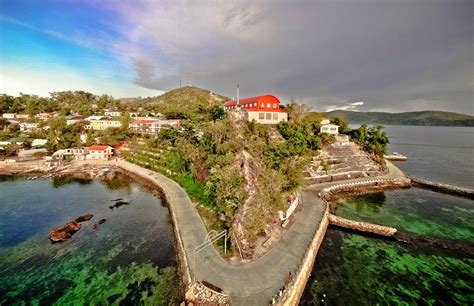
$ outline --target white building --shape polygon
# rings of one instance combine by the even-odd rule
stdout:
[[[25,122],[24,123],[20,123],[20,130],[23,131],[27,131],[37,129],[39,125],[39,123],[35,123]]]
[[[38,147],[45,146],[47,143],[48,142],[47,139],[34,139],[32,142],[31,146],[34,147]]]
[[[16,117],[16,113],[3,113],[2,116],[3,118],[8,119],[14,119]]]
[[[88,148],[86,147],[79,147],[77,148],[72,148],[59,150],[53,153],[53,157],[54,157],[61,160],[70,157],[75,160],[85,160],[88,153]]]
[[[113,154],[113,148],[109,146],[95,145],[88,148],[87,151],[86,159],[97,160],[108,160],[112,158]]]
[[[115,110],[105,109],[104,111],[104,115],[107,116],[115,117],[116,116],[121,116],[121,112],[117,110]]]
[[[333,135],[338,135],[339,133],[338,131],[339,127],[338,125],[330,124],[325,124],[321,126],[320,131],[321,133],[325,133]]]
[[[153,119],[155,120],[136,120],[131,123],[129,129],[133,131],[138,133],[145,134],[156,135],[163,126],[178,126],[179,124],[179,120],[159,120]]]

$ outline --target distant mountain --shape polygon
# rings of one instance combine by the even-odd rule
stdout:
[[[374,112],[358,112],[338,110],[326,113],[331,118],[338,116],[344,116],[349,123],[358,123],[393,125],[403,125],[426,126],[474,126],[474,116],[450,112],[436,111],[428,111],[412,112],[396,113]]]

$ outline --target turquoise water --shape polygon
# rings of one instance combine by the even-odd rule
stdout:
[[[129,305],[144,304],[160,305],[180,302],[179,283],[172,228],[168,211],[161,203],[159,198],[136,184],[128,183],[126,179],[105,183],[97,181],[85,182],[40,179],[34,181],[19,179],[0,182],[0,280],[0,305],[15,304],[72,304],[76,305],[93,304],[120,304]],[[47,239],[51,227],[59,227],[85,213],[92,213],[95,218],[82,224],[82,229],[66,242],[53,244]],[[108,207],[115,198],[122,198],[132,204],[112,210]],[[91,226],[103,217],[107,221],[94,230]]]
[[[302,301],[302,305],[312,305],[327,304],[331,305],[414,304],[446,304],[466,305],[474,303],[474,258],[459,249],[441,249],[431,245],[407,244],[388,239],[364,236],[330,228],[318,254],[311,278],[308,282]],[[420,189],[412,188],[350,197],[330,203],[332,213],[347,218],[395,227],[401,232],[417,236],[456,242],[459,246],[472,247],[474,243],[474,201],[467,199]]]

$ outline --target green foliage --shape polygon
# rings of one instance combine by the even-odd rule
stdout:
[[[221,106],[217,105],[213,105],[211,108],[211,117],[213,121],[215,121],[223,118],[225,115],[224,109]]]
[[[343,116],[336,116],[331,120],[331,124],[332,123],[339,126],[339,132],[343,134],[347,133],[349,131],[348,126],[348,124],[346,120]]]
[[[381,125],[374,126],[369,128],[367,125],[363,124],[362,126],[357,129],[351,130],[349,133],[353,140],[354,140],[361,145],[363,149],[377,156],[381,156],[387,153],[387,145],[389,144],[389,140],[384,130],[384,127]]]
[[[52,153],[56,151],[56,150],[68,148],[79,145],[80,143],[80,127],[77,125],[67,125],[65,118],[59,118],[57,119],[53,119],[50,123],[50,129],[48,130],[47,141],[48,139],[47,147],[49,152]]]

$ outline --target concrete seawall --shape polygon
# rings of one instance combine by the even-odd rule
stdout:
[[[472,189],[445,184],[417,178],[410,178],[412,182],[412,186],[424,188],[439,192],[447,193],[451,194],[458,195],[472,199],[474,199],[474,189]]]
[[[397,228],[388,227],[370,223],[358,221],[351,220],[340,217],[330,214],[328,219],[330,224],[340,227],[353,230],[371,233],[383,236],[390,237],[394,236],[397,231]]]

